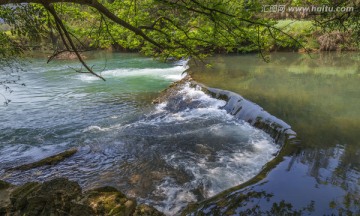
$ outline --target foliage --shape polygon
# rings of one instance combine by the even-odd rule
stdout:
[[[159,46],[154,45],[135,32],[114,22],[94,8],[76,3],[57,3],[53,6],[69,31],[78,43],[78,47],[97,48],[107,48],[113,45],[128,50],[140,50],[145,54],[165,59],[169,57],[202,57],[215,52],[243,52],[265,50],[270,47],[264,41],[270,36],[269,31],[276,22],[255,16],[261,9],[261,3],[250,1],[227,1],[223,0],[211,1],[204,1],[186,0],[182,1],[164,0],[145,0],[141,1],[125,0],[111,3],[103,0],[103,5],[113,14],[144,32],[147,36],[155,41]],[[1,16],[6,22],[12,26],[12,33],[21,36],[26,36],[31,40],[39,40],[39,38],[47,38],[57,30],[53,19],[42,5],[36,3],[10,7],[2,7],[6,15],[15,14],[15,16]],[[58,49],[63,49],[59,43],[59,34],[51,36],[53,45]],[[281,31],[272,28],[274,33],[281,35]]]
[[[1,43],[0,50],[0,85],[6,92],[10,93],[12,92],[11,85],[15,84],[19,84],[20,78],[18,73],[21,69],[20,63],[18,62],[17,57],[22,53],[22,49],[18,45],[18,44],[11,40],[10,36],[4,32],[0,32],[0,45]],[[0,98],[4,99],[4,104],[7,105],[12,101],[5,96],[5,95],[0,92]],[[24,85],[22,82],[20,85]]]
[[[259,52],[265,59],[267,51],[282,49],[319,48],[318,43],[314,39],[314,32],[321,28],[330,32],[335,29],[345,30],[355,38],[359,38],[359,4],[354,1],[340,1],[336,3],[326,0],[316,1],[310,0],[304,1],[296,1],[284,0],[280,1],[268,0],[257,1],[239,0],[123,0],[108,1],[84,0],[69,0],[65,2],[58,0],[41,1],[37,0],[7,0],[5,4],[0,2],[0,18],[10,26],[11,35],[1,42],[9,45],[25,41],[27,47],[29,43],[46,45],[54,50],[54,54],[50,57],[49,61],[65,51],[75,53],[85,69],[78,70],[78,72],[88,72],[100,77],[86,63],[78,52],[94,49],[112,47],[116,49],[131,51],[139,51],[145,54],[164,60],[171,58],[185,58],[192,57],[201,59],[214,53]],[[296,6],[317,5],[326,4],[330,6],[355,6],[355,11],[347,14],[343,13],[328,13],[314,14],[315,25],[310,21],[278,21],[272,18],[268,18],[261,10],[264,4],[283,4]],[[22,4],[8,4],[10,3],[24,3]],[[305,44],[310,44],[306,48]]]
[[[316,42],[314,38],[314,34],[318,29],[313,23],[312,21],[304,20],[298,21],[300,20],[292,20],[288,19],[286,20],[279,20],[276,25],[279,29],[281,29],[289,34],[295,38],[308,49],[312,50],[320,48],[319,47],[319,46],[317,42]],[[280,48],[288,48],[299,49],[301,48],[299,44],[294,44],[294,43],[290,38],[286,37],[283,35],[279,35],[278,38],[282,40],[280,44],[279,42]]]
[[[292,19],[300,18],[304,21],[310,21],[316,30],[312,36],[312,40],[307,40],[312,48],[314,44],[314,39],[323,35],[327,42],[334,40],[334,36],[339,37],[339,36],[344,37],[339,44],[332,44],[332,46],[336,46],[337,48],[331,50],[337,50],[345,48],[347,50],[360,49],[360,1],[356,0],[340,0],[336,1],[328,0],[280,0],[269,0],[266,2],[270,5],[286,5],[287,7],[294,6],[310,9],[307,11],[297,11],[282,13],[276,15],[285,15],[287,18],[292,17]],[[316,48],[320,48],[320,50],[329,50],[323,48],[322,40],[319,41],[320,45],[313,47]],[[312,7],[316,7],[321,10],[312,10]],[[280,16],[282,20],[285,18]]]

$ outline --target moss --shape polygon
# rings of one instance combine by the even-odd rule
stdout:
[[[76,182],[70,181],[64,178],[59,178],[46,182],[42,183],[33,182],[27,183],[13,190],[10,195],[11,205],[11,215],[58,215],[58,212],[63,212],[68,214],[70,212],[80,212],[76,208],[81,209],[89,214],[94,211],[90,207],[80,206],[75,203],[81,195],[81,188]],[[91,211],[86,211],[83,209],[90,209]]]
[[[0,180],[0,190],[6,189],[10,187],[11,185],[11,184],[4,181]]]
[[[85,216],[83,215],[90,216],[95,215],[95,213],[92,208],[86,205],[79,204],[77,203],[73,203],[71,206],[69,213],[69,215],[74,216]]]
[[[57,178],[43,183],[39,191],[38,191],[37,195],[42,196],[50,196],[56,194],[61,194],[68,199],[75,199],[81,196],[82,191],[81,188],[77,182],[71,181],[65,178]]]
[[[152,207],[145,204],[141,204],[137,206],[134,213],[133,212],[133,216],[166,216],[163,213]]]
[[[22,165],[17,167],[11,168],[8,170],[17,170],[24,171],[39,167],[47,165],[55,165],[60,162],[70,157],[76,153],[78,149],[74,148],[52,156],[46,158],[36,162]]]
[[[85,203],[91,207],[97,214],[102,215],[125,215],[123,216],[131,215],[135,210],[136,205],[136,201],[132,199],[128,199],[124,194],[118,191],[112,187],[102,187],[104,188],[99,188],[86,192],[86,199]]]
[[[9,215],[8,213],[10,210],[11,203],[10,200],[10,193],[13,186],[10,184],[4,181],[1,181],[0,179],[0,215]]]
[[[0,190],[0,215],[34,215],[38,216],[57,215],[87,216],[98,215],[104,215],[129,216],[133,215],[140,216],[161,216],[165,215],[154,208],[146,205],[141,205],[137,206],[136,200],[127,197],[115,188],[107,186],[91,190],[83,194],[81,188],[78,183],[69,180],[65,178],[58,178],[42,183],[34,182],[30,182],[18,187],[12,186],[6,182],[0,181],[4,188],[9,188],[11,189]]]
[[[14,207],[15,208],[20,210],[21,209],[25,208],[25,207],[27,204],[27,196],[28,196],[33,192],[39,188],[41,184],[36,182],[29,182],[17,188],[11,193],[10,198],[11,202]]]

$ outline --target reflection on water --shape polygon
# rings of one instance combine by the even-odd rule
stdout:
[[[219,196],[209,202],[198,208],[196,212],[223,215],[226,213],[241,215],[301,215],[358,215],[360,212],[360,199],[359,180],[360,172],[349,167],[344,167],[341,161],[346,157],[343,146],[339,146],[325,150],[314,150],[307,149],[296,155],[284,157],[284,160],[273,169],[265,179],[251,186],[228,193],[224,196]]]
[[[311,147],[332,146],[339,144],[352,144],[359,143],[360,135],[359,131],[360,127],[360,87],[359,83],[360,77],[360,53],[351,53],[340,55],[327,53],[320,55],[312,54],[312,58],[304,54],[286,53],[273,54],[271,63],[265,63],[255,55],[219,57],[211,60],[213,68],[190,68],[197,73],[192,74],[196,80],[212,87],[216,87],[236,92],[258,104],[268,111],[291,125],[301,137],[304,145]]]
[[[244,201],[248,208],[253,207],[259,202],[258,212],[268,212],[275,205],[286,212],[290,209],[303,213],[307,212],[316,215],[321,214],[360,213],[359,201],[360,197],[360,90],[360,53],[332,53],[312,54],[311,59],[307,54],[287,53],[274,53],[271,57],[271,63],[265,63],[255,55],[231,56],[219,56],[211,59],[213,68],[209,68],[192,65],[190,69],[195,80],[209,86],[233,91],[257,103],[272,114],[289,123],[301,139],[301,151],[295,155],[285,157],[283,161],[275,167],[265,179],[249,188],[237,191],[233,196],[239,196],[249,190],[271,194],[271,197],[252,197],[253,202]],[[225,201],[233,203],[231,197]],[[234,208],[239,211],[244,207]]]

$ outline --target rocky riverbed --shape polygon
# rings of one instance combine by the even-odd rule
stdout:
[[[101,215],[142,216],[162,216],[163,214],[154,208],[144,204],[137,204],[136,200],[126,197],[123,193],[112,187],[103,187],[83,192],[78,183],[69,180],[65,178],[57,178],[43,183],[35,182],[30,182],[20,186],[15,186],[0,180],[0,215],[13,215],[42,216],[54,215],[58,216],[63,215],[81,216],[86,215]]]

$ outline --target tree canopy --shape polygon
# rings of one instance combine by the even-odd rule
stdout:
[[[4,57],[14,56],[22,51],[21,41],[44,41],[50,44],[54,53],[49,60],[64,52],[73,52],[84,67],[77,72],[90,73],[101,78],[82,58],[81,52],[94,48],[102,48],[112,46],[126,50],[136,50],[148,55],[164,59],[186,57],[202,58],[215,52],[247,52],[256,51],[262,55],[275,44],[285,47],[302,47],[306,49],[301,38],[287,32],[276,25],[277,21],[262,12],[263,5],[275,4],[300,5],[299,1],[293,0],[276,1],[272,0],[253,1],[248,0],[109,0],[1,0],[0,17],[3,23],[8,24],[10,33],[0,32],[0,42],[5,45],[0,47],[0,56]],[[341,5],[353,5],[356,9],[350,13],[322,14],[313,14],[310,19],[317,20],[319,25],[325,26],[329,29],[336,29],[339,25],[351,30],[354,35],[359,35],[359,21],[353,15],[359,16],[358,9],[360,4],[355,1],[315,1],[309,0],[301,3],[308,5],[320,4]],[[14,40],[14,35],[25,38],[23,40]]]
[[[219,50],[230,51],[243,51],[243,48],[262,51],[266,49],[267,43],[265,36],[271,34],[275,40],[278,33],[287,34],[273,26],[273,21],[257,17],[255,11],[260,10],[261,5],[248,1],[226,1],[222,0],[210,1],[184,0],[180,1],[168,0],[146,0],[138,1],[134,0],[116,1],[76,0],[6,0],[0,2],[2,6],[0,17],[12,27],[11,32],[18,35],[26,36],[31,39],[44,38],[44,35],[50,35],[54,46],[54,55],[49,59],[65,51],[74,52],[85,69],[78,72],[88,72],[100,77],[83,60],[79,52],[89,47],[85,42],[90,41],[90,46],[104,47],[110,44],[115,44],[127,49],[137,49],[146,54],[165,59],[171,57],[201,57]],[[9,50],[20,51],[14,42],[13,47],[2,50],[2,55],[8,55]],[[5,40],[11,40],[10,36],[4,34],[0,36]]]

